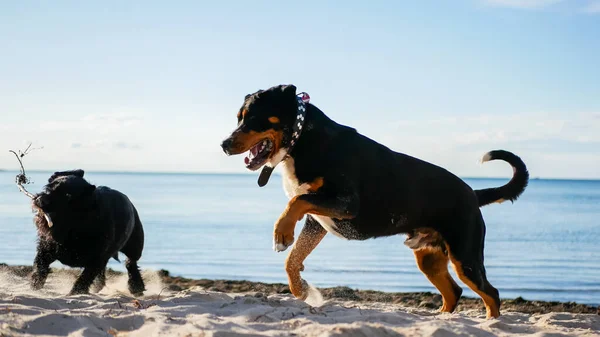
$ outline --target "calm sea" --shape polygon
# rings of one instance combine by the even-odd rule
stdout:
[[[146,246],[140,265],[144,268],[169,270],[173,274],[192,278],[235,279],[285,283],[284,259],[287,253],[272,252],[272,225],[286,204],[279,176],[274,176],[266,187],[258,188],[255,175],[161,174],[127,173],[89,173],[85,175],[93,184],[110,186],[127,194],[139,210],[146,233]],[[489,279],[500,291],[502,297],[581,302],[600,305],[600,181],[532,180],[523,197],[514,204],[495,204],[482,209],[487,224],[486,263]],[[389,291],[434,291],[433,287],[417,269],[411,251],[403,245],[403,236],[355,242],[328,235],[305,263],[304,279],[318,286],[346,285],[353,288]],[[31,264],[34,257],[36,236],[28,200],[13,184],[16,172],[0,172],[0,262],[12,264]],[[506,180],[486,179],[466,179],[473,188],[500,186]],[[36,172],[29,175],[35,182],[27,188],[33,192],[38,192],[50,173]],[[112,260],[110,267],[123,270],[121,265]],[[471,291],[465,291],[465,295],[476,296]]]

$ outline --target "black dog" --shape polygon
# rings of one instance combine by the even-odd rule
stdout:
[[[78,294],[87,293],[92,284],[96,279],[95,290],[99,291],[105,286],[105,269],[110,257],[117,259],[119,250],[127,256],[126,265],[129,277],[128,284],[130,293],[141,296],[145,288],[137,263],[141,256],[144,243],[144,232],[136,208],[124,194],[103,186],[97,187],[89,183],[83,178],[84,170],[55,172],[49,179],[43,191],[35,196],[33,207],[37,212],[34,218],[38,231],[39,239],[31,282],[32,289],[42,289],[50,270],[48,266],[56,260],[70,267],[84,267],[83,271],[72,287],[70,294]]]
[[[285,262],[291,292],[300,299],[306,299],[309,289],[299,273],[304,269],[303,262],[328,232],[346,239],[361,240],[398,234],[409,234],[405,244],[414,250],[418,267],[443,295],[443,312],[453,312],[463,291],[448,273],[448,262],[451,261],[461,280],[482,297],[489,317],[499,317],[499,292],[488,282],[484,265],[484,248],[485,226],[479,207],[495,202],[514,200],[523,192],[528,182],[528,171],[520,158],[507,151],[492,151],[484,156],[483,161],[504,160],[513,166],[514,176],[506,186],[474,191],[463,181],[443,168],[392,150],[360,134],[354,129],[334,122],[315,106],[308,103],[308,95],[297,96],[293,85],[275,87],[246,96],[237,116],[238,127],[221,145],[228,156],[251,151],[245,161],[247,169],[255,170],[264,167],[259,179],[261,187],[267,183],[271,172],[278,163],[282,163],[284,188],[290,200],[274,227],[274,250],[283,251],[293,243],[295,225],[305,214],[309,214],[297,241]]]

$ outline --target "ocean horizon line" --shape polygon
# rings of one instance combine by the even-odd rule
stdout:
[[[201,176],[252,176],[258,174],[254,172],[203,172],[183,171],[179,172],[175,171],[137,171],[133,170],[131,171],[123,170],[125,171],[113,170],[84,170],[88,173],[103,174],[145,175],[178,175]],[[558,177],[536,177],[530,177],[530,180],[564,181],[600,181],[600,178],[580,178]],[[483,180],[509,180],[511,177],[498,177],[476,176],[462,176],[458,175],[458,177],[462,179]],[[25,172],[42,173],[52,173],[56,170],[34,169],[30,169]],[[9,169],[0,169],[0,172],[10,172],[19,173],[19,170]],[[274,171],[273,175],[280,176],[280,174]]]

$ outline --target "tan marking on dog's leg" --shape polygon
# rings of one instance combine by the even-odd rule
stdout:
[[[476,293],[481,297],[483,301],[486,308],[486,316],[488,319],[493,318],[498,318],[500,315],[500,303],[498,302],[491,296],[482,290],[469,279],[464,273],[462,263],[451,256],[450,258],[454,269],[462,282],[463,282]],[[484,281],[488,286],[493,288],[489,282],[484,277]]]
[[[296,223],[306,214],[311,214],[331,217],[335,214],[336,218],[350,218],[350,216],[341,216],[333,211],[313,204],[311,202],[301,199],[302,194],[291,199],[283,213],[281,214],[274,227],[274,251],[283,251],[289,247],[294,241],[294,231]]]
[[[296,243],[290,252],[285,263],[285,267],[288,277],[288,282],[290,290],[295,297],[302,300],[305,300],[308,294],[304,288],[304,282],[299,273],[304,270],[303,262],[321,241],[327,233],[320,225],[311,230],[306,230],[306,225],[300,234]]]
[[[297,221],[299,221],[305,213],[300,212],[298,205],[298,195],[289,201],[287,207],[276,222],[274,228],[274,251],[283,251],[289,247],[294,241],[294,232]]]
[[[448,268],[448,257],[440,248],[434,247],[425,247],[414,250],[414,253],[418,267],[428,279],[441,293],[443,300],[443,305],[440,310],[442,312],[453,312],[458,304],[458,301],[462,293],[462,290],[453,279],[449,273]]]
[[[308,191],[311,192],[316,192],[324,185],[324,181],[323,177],[319,177],[315,179],[309,185]]]

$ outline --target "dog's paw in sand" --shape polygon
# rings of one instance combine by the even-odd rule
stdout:
[[[319,290],[314,287],[304,280],[302,280],[303,286],[303,293],[305,294],[305,298],[303,300],[304,302],[313,307],[318,307],[322,306],[325,302]]]

